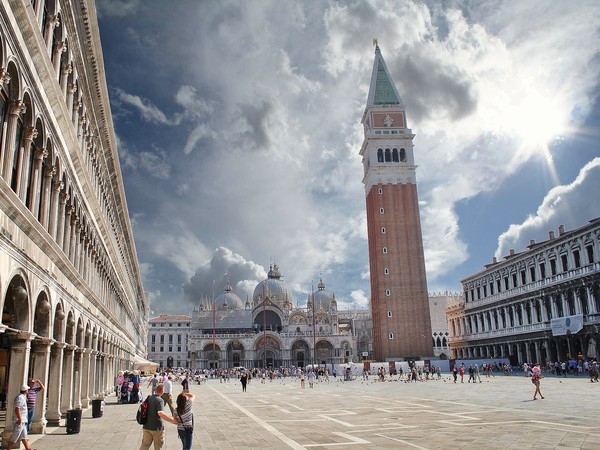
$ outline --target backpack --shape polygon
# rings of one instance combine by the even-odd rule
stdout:
[[[137,412],[136,416],[136,420],[138,424],[142,425],[146,423],[147,419],[148,409],[148,403],[149,395],[140,405]]]

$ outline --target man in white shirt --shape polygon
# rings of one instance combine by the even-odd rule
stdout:
[[[32,450],[28,442],[27,435],[27,421],[28,419],[26,394],[29,389],[28,385],[22,385],[20,391],[15,400],[15,414],[13,418],[14,424],[13,433],[8,443],[7,450],[12,450],[14,444],[22,440],[26,450]]]
[[[163,392],[162,397],[164,401],[169,407],[171,411],[172,414],[173,412],[172,397],[172,377],[170,374],[167,379],[163,384]]]

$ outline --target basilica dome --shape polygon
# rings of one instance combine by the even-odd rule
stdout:
[[[335,298],[335,294],[332,293],[326,289],[322,279],[320,281],[317,287],[317,291],[311,296],[314,297],[314,307],[317,312],[320,310],[326,311],[333,310],[337,310],[337,302]],[[307,307],[312,308],[313,306],[313,298],[309,297],[309,301]]]
[[[266,297],[267,297],[282,309],[286,309],[291,308],[292,300],[292,295],[285,282],[281,279],[282,275],[277,264],[271,266],[266,280],[261,281],[256,287],[253,294],[253,302],[254,306],[261,304]]]
[[[217,310],[234,310],[245,309],[242,300],[233,292],[231,284],[228,282],[223,293],[216,297],[215,302]]]

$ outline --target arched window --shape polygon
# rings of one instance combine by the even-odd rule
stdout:
[[[392,161],[395,162],[399,162],[398,155],[398,151],[395,147],[392,151]]]
[[[377,156],[378,162],[383,162],[383,149],[379,148],[377,151]]]
[[[385,162],[391,162],[391,153],[389,148],[386,148],[385,151]]]
[[[406,162],[406,150],[403,148],[401,148],[400,151],[400,162]]]

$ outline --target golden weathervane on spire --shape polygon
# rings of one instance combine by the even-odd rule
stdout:
[[[373,38],[373,46],[378,46],[378,40],[377,38]]]

